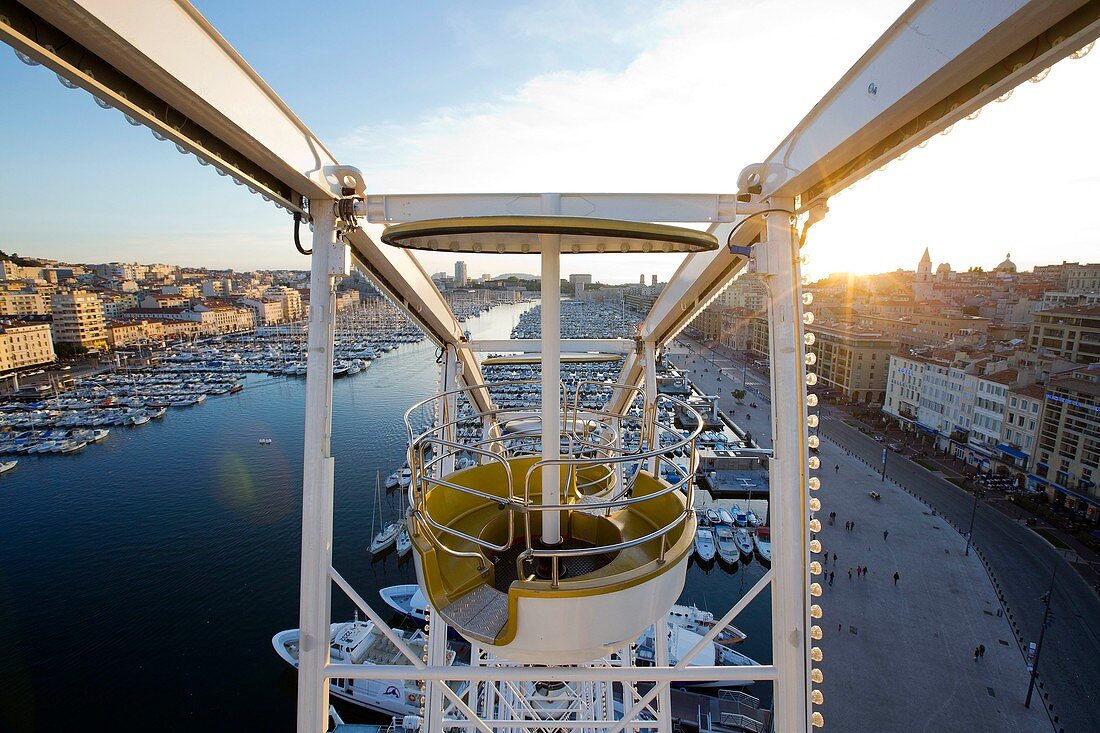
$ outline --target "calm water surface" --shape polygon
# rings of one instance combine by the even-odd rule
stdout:
[[[114,428],[106,440],[72,456],[20,457],[18,468],[0,478],[0,670],[0,731],[129,730],[152,726],[160,730],[294,730],[296,674],[276,656],[269,641],[276,631],[297,626],[304,380],[251,375],[238,395],[212,397],[198,407],[170,410],[164,419],[136,429]],[[367,550],[375,511],[375,475],[385,477],[402,462],[406,438],[401,416],[407,407],[437,390],[435,348],[425,341],[391,352],[362,374],[335,382],[332,451],[336,461],[334,566],[370,601],[387,584],[415,581],[411,559],[399,561],[393,551],[373,562]],[[705,570],[693,562],[683,599],[722,614],[764,571],[754,562],[730,572],[717,565]],[[766,598],[755,601],[736,623],[750,635],[742,650],[760,662],[771,661],[767,635],[770,604]],[[467,324],[477,338],[506,338],[525,305],[500,307]],[[333,619],[351,618],[352,604],[334,590]],[[383,498],[382,513],[396,514],[396,494]],[[348,718],[362,719],[365,715],[341,708]]]

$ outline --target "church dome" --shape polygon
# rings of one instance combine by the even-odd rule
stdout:
[[[1017,268],[1010,258],[1010,254],[1006,254],[1006,259],[997,266],[993,271],[1000,273],[1009,273],[1014,274],[1017,272]]]

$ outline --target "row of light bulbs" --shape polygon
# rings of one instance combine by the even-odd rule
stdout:
[[[1069,55],[1070,59],[1081,59],[1088,55],[1097,42],[1093,41]],[[1029,83],[1038,83],[1047,78],[1051,71],[1051,67],[1047,67],[1028,79]],[[1002,103],[1006,101],[1012,96],[1014,89],[1010,89],[992,101]],[[984,107],[979,107],[965,117],[966,120],[976,120]],[[951,133],[956,123],[952,123],[939,132],[940,135],[947,135]],[[914,147],[921,149],[926,148],[931,138],[926,138]],[[896,156],[893,160],[899,161],[904,160],[909,151],[905,151]],[[878,167],[874,172],[882,172],[886,170],[890,161]],[[991,86],[987,84],[981,88],[980,93],[985,91]],[[859,180],[865,180],[873,174],[869,173]],[[1017,70],[1022,67],[1022,64],[1017,64],[1013,71]],[[953,111],[959,105],[953,105],[949,112]],[[1065,39],[1056,39],[1055,43],[1060,43]],[[859,181],[853,181],[848,187],[854,185]]]
[[[802,338],[805,346],[804,365],[812,368],[818,361],[817,354],[807,349],[816,343],[816,334],[807,331]],[[820,520],[813,516],[822,509],[820,501],[815,495],[808,499],[808,508],[811,514],[809,529],[815,534],[821,530]],[[820,664],[824,658],[820,646],[811,646],[810,657],[814,665]],[[820,689],[813,688],[809,699],[814,706],[823,706],[824,698]],[[823,683],[823,675],[820,667],[812,666],[810,673],[811,682],[816,685]],[[815,623],[810,626],[809,635],[812,641],[820,641],[823,636],[821,627]],[[820,711],[811,712],[811,725],[816,728],[824,727],[824,718]],[[813,580],[808,587],[812,598],[819,598],[823,592],[819,582]],[[817,373],[807,370],[805,377],[806,388],[815,386],[818,382]],[[811,576],[820,576],[823,572],[823,565],[814,559],[809,566]],[[820,424],[818,414],[808,414],[806,420],[807,429],[812,430]],[[810,606],[810,617],[815,621],[822,618],[821,606],[813,602]],[[814,492],[820,489],[820,478],[812,475],[807,482],[808,488]],[[820,438],[811,432],[807,438],[807,446],[816,449],[820,444]],[[820,458],[816,455],[810,455],[807,466],[812,470],[820,469]],[[803,311],[802,321],[805,326],[813,325],[815,318],[811,311]],[[806,405],[811,408],[818,405],[817,394],[806,393]],[[820,554],[822,549],[819,540],[813,539],[810,543],[811,554]],[[802,306],[809,306],[813,301],[813,294],[805,291],[802,295]]]
[[[285,208],[279,201],[275,201],[266,195],[237,177],[232,175],[233,182],[239,186],[246,186],[250,193],[261,196],[265,202],[272,203],[281,210]],[[29,66],[40,66],[39,62],[16,48],[15,53],[19,60]],[[65,87],[69,89],[77,89],[81,87],[61,74],[56,74],[58,81]],[[93,94],[92,98],[99,107],[110,110],[114,108],[111,103]],[[123,116],[128,123],[136,127],[144,124],[123,111]],[[163,142],[169,139],[154,128],[150,128],[151,134],[159,141]],[[230,176],[229,172],[220,167],[215,165],[214,170],[220,176]],[[212,165],[209,161],[196,154],[196,160],[204,167]],[[191,152],[178,143],[175,146],[178,152],[185,155]],[[84,71],[85,75],[92,76],[89,71]]]

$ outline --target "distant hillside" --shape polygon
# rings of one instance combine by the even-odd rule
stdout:
[[[37,259],[21,257],[16,253],[9,255],[0,250],[0,261],[9,261],[18,266],[37,266],[41,264]]]
[[[537,275],[526,273],[505,273],[494,277],[493,280],[508,280],[513,278],[519,280],[540,280],[539,276]]]

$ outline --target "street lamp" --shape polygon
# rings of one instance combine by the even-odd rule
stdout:
[[[974,499],[972,507],[972,511],[969,528],[967,535],[967,539],[965,555],[969,557],[969,551],[971,544],[972,533],[976,514],[976,508],[980,497],[983,493],[981,489],[975,488],[974,493]]]
[[[1055,579],[1058,567],[1058,563],[1056,560],[1052,572],[1050,586],[1045,596],[1045,606],[1042,624],[1038,641],[1036,646],[1035,657],[1031,665],[1029,684],[1024,706],[1029,708],[1037,675],[1038,665],[1046,629],[1052,620],[1051,613],[1051,604]]]

